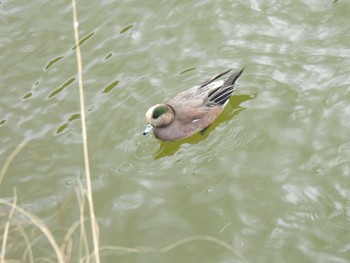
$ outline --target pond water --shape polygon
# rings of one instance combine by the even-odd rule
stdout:
[[[101,262],[350,262],[350,36],[349,25],[350,1],[337,0],[264,1],[250,0],[226,1],[87,1],[77,2],[82,57],[88,141],[95,212],[99,228]],[[0,69],[2,77],[0,95],[0,167],[0,233],[4,233],[6,221],[11,223],[6,243],[6,259],[39,262],[57,261],[52,247],[41,230],[19,211],[10,216],[11,209],[3,202],[10,202],[38,217],[52,233],[58,244],[66,248],[67,257],[75,262],[82,258],[79,227],[80,207],[77,190],[85,181],[76,62],[71,1],[0,1]],[[159,142],[151,135],[141,136],[146,124],[144,114],[150,106],[162,102],[228,68],[238,70],[244,67],[245,71],[237,82],[235,92],[226,108],[215,122],[203,133],[178,142],[168,143]],[[87,240],[92,251],[88,210],[85,206]],[[73,232],[69,242],[64,238],[69,231]],[[6,234],[0,234],[2,243]]]

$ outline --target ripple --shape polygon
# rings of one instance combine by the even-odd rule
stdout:
[[[76,80],[75,79],[74,77],[68,80],[58,88],[51,93],[50,94],[48,97],[49,99],[55,96],[61,92]]]
[[[27,93],[27,94],[23,96],[23,99],[27,99],[31,97],[32,96],[32,92],[31,92]]]
[[[60,60],[64,58],[64,56],[60,56],[56,58],[55,58],[48,62],[46,66],[45,65],[44,70],[48,70],[50,68],[55,64],[60,61]]]
[[[67,122],[66,122],[57,128],[56,133],[57,134],[59,134],[65,131],[69,126],[72,121],[76,120],[81,118],[81,117],[80,113],[79,113],[71,115],[68,119]]]
[[[290,184],[287,184],[283,186],[283,189],[288,193],[285,195],[285,199],[289,202],[293,204],[297,204],[301,202],[302,198],[302,195],[300,189],[297,189],[299,188],[295,186]]]
[[[179,73],[179,75],[192,71],[197,69],[194,67],[191,68],[189,68],[184,70]]]
[[[131,29],[134,25],[130,24],[132,25],[127,26],[124,28],[120,30],[120,34],[122,34],[126,32]]]
[[[31,52],[35,51],[35,46],[33,45],[27,44],[29,45],[22,46],[20,50],[23,52],[28,53],[26,52]]]
[[[13,42],[12,41],[10,38],[6,37],[1,37],[0,40],[0,47],[4,47]]]
[[[308,186],[303,189],[303,194],[310,199],[315,202],[318,201],[319,197],[320,197],[320,193],[319,191],[316,187]]]
[[[133,210],[139,208],[144,202],[144,197],[142,193],[138,192],[137,192],[133,194],[126,194],[122,195],[115,200],[113,205],[113,209],[116,210]]]
[[[119,169],[120,173],[127,173],[133,170],[133,164],[130,162],[124,162],[119,165]]]
[[[117,86],[118,86],[119,82],[117,79],[116,81],[114,81],[106,87],[104,89],[102,92],[103,93],[108,93],[112,90]]]
[[[106,56],[105,56],[104,60],[105,58],[105,60],[110,59],[113,55],[114,54],[110,53]]]
[[[94,36],[95,33],[93,32],[88,35],[80,39],[79,44],[79,46],[83,46],[85,42],[89,40],[90,38]],[[74,50],[76,49],[76,46],[75,46],[71,49]]]
[[[340,146],[339,147],[338,149],[339,153],[346,152],[350,152],[350,142],[347,142],[345,143]]]

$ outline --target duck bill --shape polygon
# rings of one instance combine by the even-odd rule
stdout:
[[[146,128],[143,133],[143,135],[145,135],[149,133],[151,130],[152,132],[153,126],[150,124],[149,123],[146,127]]]

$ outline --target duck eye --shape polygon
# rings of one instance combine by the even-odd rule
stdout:
[[[153,119],[157,119],[159,117],[167,111],[167,107],[166,106],[163,106],[156,108],[153,113],[152,117]]]
[[[152,117],[153,119],[157,119],[161,114],[159,114],[155,112],[154,112]]]

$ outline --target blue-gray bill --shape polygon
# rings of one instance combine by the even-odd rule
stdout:
[[[150,124],[149,123],[146,127],[146,128],[143,133],[143,135],[145,135],[149,133],[151,130],[152,132],[153,126]]]

